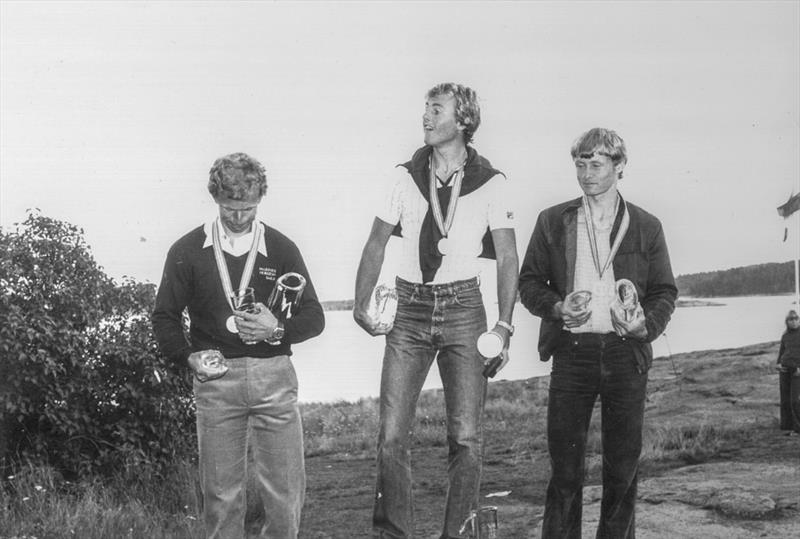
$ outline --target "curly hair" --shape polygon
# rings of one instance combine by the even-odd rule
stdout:
[[[267,188],[267,181],[265,169],[257,160],[244,153],[234,153],[217,159],[212,166],[209,173],[209,180],[207,186],[209,192],[216,200],[221,194],[232,200],[243,200],[255,194],[260,198],[265,195]]]
[[[584,157],[593,155],[595,153],[609,157],[614,165],[621,163],[627,163],[627,153],[624,141],[615,131],[603,128],[592,128],[584,133],[576,139],[571,148],[571,155],[574,161],[578,156]],[[622,172],[619,172],[619,178],[623,177]]]
[[[477,95],[475,91],[469,87],[456,83],[449,82],[438,84],[429,90],[426,95],[427,99],[443,95],[451,95],[455,101],[455,114],[457,122],[465,126],[463,133],[465,143],[470,143],[481,122],[480,113],[480,108]]]

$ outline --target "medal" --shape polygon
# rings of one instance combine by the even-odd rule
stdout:
[[[232,298],[234,293],[230,277],[220,241],[219,218],[212,224],[212,243],[219,276],[225,297],[232,312],[236,310]],[[246,287],[250,281],[255,263],[262,232],[262,227],[258,222],[254,222],[253,240],[240,281],[240,289]],[[230,315],[226,320],[225,324],[227,329],[232,333],[238,333],[234,316]]]
[[[449,254],[450,246],[450,241],[447,236],[449,231],[452,226],[461,189],[464,176],[464,165],[454,173],[453,185],[449,204],[448,205],[446,218],[444,217],[438,196],[436,185],[436,179],[435,168],[433,165],[432,153],[429,159],[429,196],[433,219],[442,236],[437,245],[439,252],[443,255]]]
[[[238,333],[238,329],[235,323],[235,317],[232,315],[226,319],[226,327],[230,333]]]
[[[615,256],[628,229],[630,218],[627,209],[627,205],[623,203],[623,214],[619,230],[612,246],[605,264],[601,267],[591,210],[586,196],[583,196],[582,201],[587,231],[593,262],[600,279],[602,279],[604,273],[612,263]],[[615,206],[614,216],[616,216],[620,199],[618,194]]]

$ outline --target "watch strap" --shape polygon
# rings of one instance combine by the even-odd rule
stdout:
[[[496,324],[497,325],[504,328],[509,331],[510,334],[513,335],[515,330],[514,326],[511,324],[501,320],[498,320]]]

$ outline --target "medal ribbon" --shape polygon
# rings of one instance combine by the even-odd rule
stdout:
[[[437,192],[435,169],[433,165],[432,154],[429,158],[430,183],[429,184],[429,196],[433,219],[442,235],[446,238],[453,222],[459,196],[461,191],[464,174],[464,164],[454,173],[453,188],[448,206],[446,220],[443,216],[442,210]]]
[[[604,273],[612,263],[625,235],[629,227],[630,219],[627,208],[627,206],[623,201],[623,215],[617,235],[605,263],[601,269],[597,244],[591,210],[586,196],[583,196],[582,202],[592,258],[600,279],[602,279]],[[614,216],[617,215],[620,198],[618,194],[615,204]]]
[[[225,260],[220,240],[219,219],[216,219],[212,226],[212,240],[214,253],[220,279],[226,299],[232,311],[236,310],[232,297],[234,292],[226,261]],[[239,289],[246,287],[249,283],[251,278],[262,233],[262,226],[256,221],[254,222],[255,228],[252,243],[240,281]]]

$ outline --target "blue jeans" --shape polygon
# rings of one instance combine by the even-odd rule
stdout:
[[[555,354],[550,383],[547,426],[552,475],[547,489],[542,539],[581,539],[582,491],[585,470],[584,459],[588,429],[594,404],[599,395],[601,402],[603,467],[602,471],[603,491],[597,539],[635,539],[635,508],[637,492],[638,465],[642,444],[642,432],[647,374],[637,363],[634,351],[640,344],[633,340],[621,338],[614,334],[571,334],[563,331]]]
[[[381,382],[380,423],[378,442],[376,493],[372,525],[379,537],[402,538],[413,537],[414,527],[409,439],[419,395],[433,360],[437,360],[444,392],[447,418],[448,464],[448,485],[443,538],[459,537],[459,529],[471,510],[477,508],[482,458],[482,437],[481,422],[487,383],[482,373],[483,361],[477,350],[476,339],[486,328],[486,315],[477,278],[440,285],[413,284],[397,278],[398,308],[393,330],[387,335]]]
[[[208,538],[233,539],[244,538],[245,498],[248,434],[248,426],[255,471],[249,474],[254,477],[265,510],[266,520],[260,536],[275,539],[293,539],[297,537],[305,490],[305,477],[301,420],[297,403],[297,377],[288,355],[269,358],[242,358],[228,359],[229,371],[222,378],[202,383],[194,380],[194,391],[196,404],[200,475],[203,493],[205,526]]]

